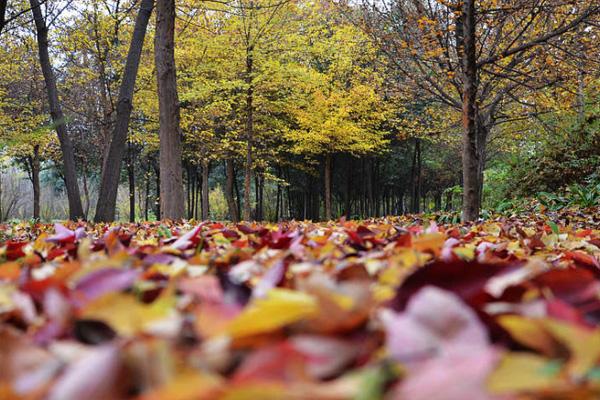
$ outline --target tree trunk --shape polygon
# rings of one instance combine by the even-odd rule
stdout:
[[[33,216],[34,220],[39,220],[40,218],[40,164],[39,145],[35,145],[33,149],[32,166],[32,173],[33,197]]]
[[[3,172],[0,165],[0,222],[2,222],[4,221],[3,212],[3,205],[2,201],[3,189],[3,182],[2,178],[3,176]]]
[[[351,205],[352,189],[353,167],[353,159],[351,156],[349,159],[349,165],[347,170],[346,181],[345,205],[345,214],[346,218],[351,218]]]
[[[453,199],[453,195],[452,191],[448,190],[446,193],[445,207],[445,211],[452,211],[453,207],[452,201]]]
[[[283,201],[282,196],[282,190],[281,185],[279,179],[277,182],[276,203],[276,207],[275,211],[274,222],[278,222],[280,218],[280,210],[282,210]],[[277,168],[277,178],[280,179],[282,174],[280,165]]]
[[[258,213],[259,219],[260,221],[264,221],[264,176],[265,175],[261,174],[258,181],[259,183],[259,190],[258,195],[259,193],[258,204]]]
[[[129,196],[129,222],[135,222],[135,168],[135,156],[131,141],[128,144],[128,160],[127,164],[128,174]]]
[[[7,4],[8,0],[0,0],[0,33],[1,35],[2,31],[6,24],[6,14]]]
[[[182,176],[182,157],[180,123],[180,108],[177,90],[176,74],[174,54],[175,10],[175,0],[158,0],[156,10],[155,58],[159,104],[159,131],[160,147],[159,151],[161,183],[160,191],[161,211],[161,219],[169,219],[176,220],[184,218],[184,198]]]
[[[195,194],[194,199],[194,219],[199,219],[200,216],[201,218],[201,212],[199,212],[199,211],[201,207],[202,187],[202,179],[201,175],[198,174],[198,169],[194,167],[193,171],[194,179],[196,182]]]
[[[155,175],[155,182],[156,190],[155,195],[156,193],[155,202],[155,216],[158,221],[160,219],[161,211],[160,188],[161,184],[160,169],[157,165],[154,165]]]
[[[209,171],[210,165],[207,160],[203,160],[202,163],[202,206],[201,204],[202,212],[202,220],[206,221],[209,217]]]
[[[583,67],[579,67],[577,73],[577,79],[578,83],[577,90],[577,102],[576,106],[578,114],[578,122],[581,126],[585,121],[585,73]],[[580,130],[583,131],[583,129]]]
[[[411,197],[410,212],[415,214],[420,212],[421,182],[421,143],[419,138],[416,138],[415,140],[411,172]]]
[[[132,40],[130,44],[116,109],[117,113],[116,122],[108,149],[103,162],[99,194],[94,221],[113,221],[115,216],[116,201],[122,161],[124,154],[130,120],[135,84],[148,23],[154,4],[154,0],[143,0],[136,19]]]
[[[478,131],[477,127],[478,117],[477,97],[478,83],[476,53],[476,31],[475,0],[464,0],[462,9],[464,28],[462,67],[463,71],[463,94],[462,98],[463,106],[462,114],[463,128],[463,143],[462,156],[463,178],[463,201],[462,218],[464,222],[476,220],[479,216],[480,204],[480,184],[479,161]]]
[[[247,141],[245,170],[244,181],[244,201],[243,214],[242,218],[247,221],[251,219],[251,188],[252,168],[253,160],[252,156],[253,138],[253,123],[254,125],[253,116],[254,111],[253,98],[253,47],[248,45],[246,52],[246,66],[245,81],[247,86],[246,101],[246,141]]]
[[[187,179],[186,180],[186,195],[187,215],[187,219],[193,219],[193,183],[192,170],[191,172],[192,167],[191,163],[187,163],[186,167],[185,167]]]
[[[145,177],[145,189],[144,210],[144,221],[147,222],[149,218],[149,210],[150,188],[150,172],[146,170]]]
[[[234,196],[234,189],[235,173],[234,169],[233,160],[229,159],[225,160],[226,178],[226,182],[225,195],[228,206],[229,216],[233,222],[238,222],[239,220],[238,208],[235,201]]]
[[[68,200],[69,208],[69,218],[73,220],[84,217],[77,178],[74,149],[67,132],[65,120],[59,99],[55,75],[50,61],[48,49],[48,29],[38,0],[30,0],[30,2],[37,32],[37,38],[40,63],[45,82],[50,109],[50,114],[58,136],[62,153],[63,169]]]
[[[324,176],[324,197],[325,209],[325,220],[328,221],[332,219],[332,184],[331,180],[332,176],[332,155],[328,153],[325,155]]]
[[[434,204],[435,210],[433,211],[441,211],[442,209],[442,195],[440,192],[436,192],[434,195]]]

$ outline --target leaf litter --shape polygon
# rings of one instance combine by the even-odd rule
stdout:
[[[474,224],[440,224],[417,217],[406,217],[322,223],[300,222],[227,224],[206,222],[107,224],[68,223],[51,225],[26,223],[0,224],[0,399],[259,399],[499,399],[592,399],[600,397],[600,225],[597,214],[565,213],[561,214],[499,218]]]

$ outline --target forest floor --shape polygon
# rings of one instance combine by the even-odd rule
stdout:
[[[113,225],[74,223],[52,225],[23,223],[0,225],[0,398],[5,399],[274,399],[434,399],[438,400],[491,399],[591,399],[600,397],[600,211],[596,209],[493,218],[476,224],[439,224],[419,216],[328,223],[286,222],[277,224],[147,223]]]

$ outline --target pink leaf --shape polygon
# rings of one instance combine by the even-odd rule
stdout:
[[[116,398],[120,398],[115,391],[116,381],[119,375],[120,360],[119,355],[119,349],[114,346],[98,346],[91,350],[69,366],[53,387],[49,395],[49,400],[76,400],[80,399],[91,400],[98,400]]]

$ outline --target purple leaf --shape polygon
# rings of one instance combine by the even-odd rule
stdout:
[[[279,261],[266,272],[258,283],[253,290],[252,296],[256,298],[260,298],[265,296],[269,290],[277,286],[282,280],[286,270],[284,261]]]
[[[408,303],[405,312],[396,314],[388,310],[381,315],[386,331],[386,342],[389,353],[395,359],[402,362],[413,362],[456,351],[469,353],[479,348],[485,348],[490,345],[486,329],[473,310],[468,306],[456,295],[433,286],[422,288]]]
[[[185,250],[189,248],[194,243],[193,239],[197,236],[201,229],[201,226],[198,226],[181,236],[171,245],[171,247],[180,250]]]
[[[58,243],[64,243],[74,241],[76,237],[76,233],[67,228],[59,223],[55,223],[54,226],[55,231],[55,235],[51,236],[46,239],[47,242]]]
[[[52,388],[48,398],[51,400],[74,400],[78,399],[93,400],[116,398],[115,388],[120,368],[119,349],[115,346],[110,346],[99,346],[88,352],[75,362],[70,365]]]
[[[499,358],[500,352],[490,347],[474,353],[456,354],[451,354],[427,361],[411,371],[408,375],[391,394],[389,398],[417,400],[428,400],[432,399],[441,400],[499,400],[498,396],[493,396],[487,393],[486,382],[488,376],[496,365]]]
[[[79,297],[75,299],[78,304],[82,300],[87,301],[92,300],[110,292],[120,291],[131,287],[140,273],[140,270],[129,269],[105,268],[90,273],[79,280],[75,287],[74,291],[82,295],[83,299]]]

